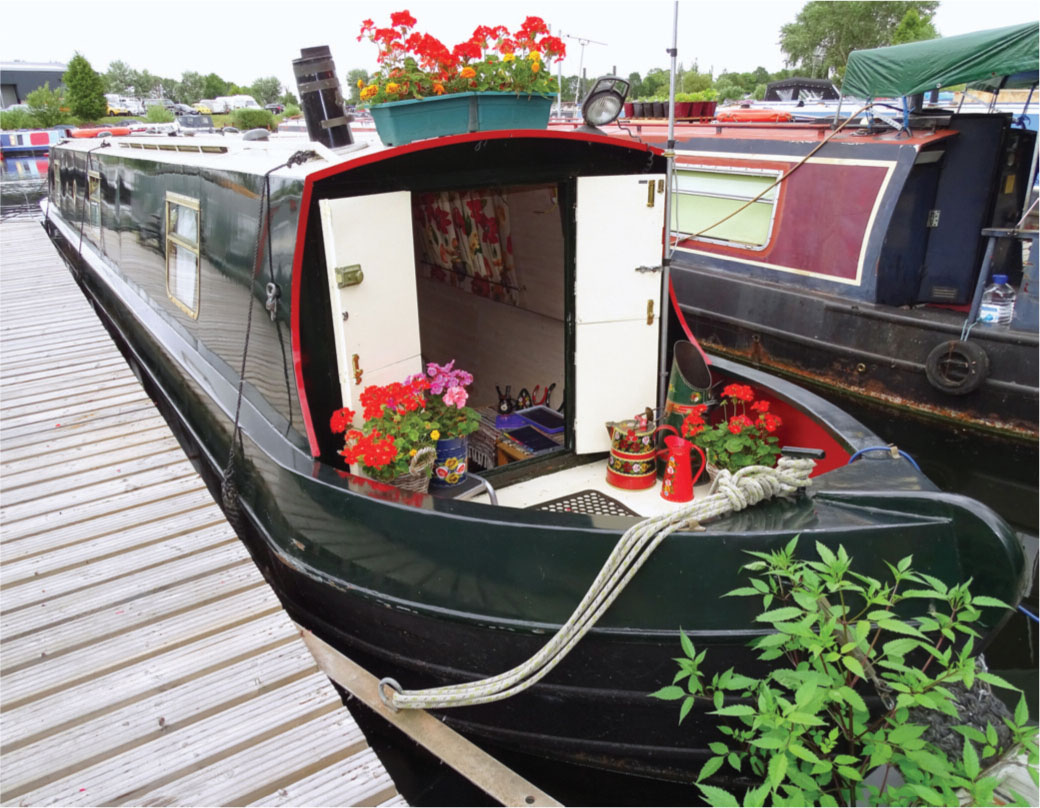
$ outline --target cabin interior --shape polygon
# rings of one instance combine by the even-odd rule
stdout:
[[[323,414],[344,405],[355,411],[354,427],[363,425],[359,394],[369,385],[402,382],[431,363],[450,363],[474,375],[467,404],[481,412],[481,428],[469,436],[469,470],[492,483],[500,505],[527,507],[578,491],[598,491],[640,517],[675,506],[661,498],[659,480],[644,490],[626,490],[607,483],[606,468],[611,443],[608,422],[628,420],[655,406],[659,373],[663,178],[641,152],[637,165],[613,148],[603,161],[586,157],[568,172],[531,170],[498,172],[513,181],[489,183],[481,166],[384,188],[378,183],[363,184],[365,193],[340,194],[332,183],[317,196],[307,238],[324,256],[310,265],[324,269],[329,317],[323,330],[318,317],[301,323],[303,342],[336,344],[337,379],[309,379],[307,393],[316,430],[325,429]],[[323,459],[338,466],[342,435],[319,433]],[[490,498],[480,479],[453,496]],[[319,281],[313,272],[308,277],[316,298]]]

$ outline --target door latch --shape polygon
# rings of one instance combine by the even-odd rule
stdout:
[[[647,325],[653,325],[654,321],[654,299],[648,299],[647,304],[647,313],[646,311],[647,320],[646,321]]]
[[[338,288],[345,288],[349,286],[359,285],[363,280],[363,273],[361,265],[357,264],[335,268],[335,275]]]

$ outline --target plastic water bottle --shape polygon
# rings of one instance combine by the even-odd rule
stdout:
[[[982,296],[978,322],[987,325],[1006,325],[1011,323],[1016,293],[1014,288],[1007,283],[1007,276],[1002,274],[995,274],[992,279],[992,283],[985,288]]]

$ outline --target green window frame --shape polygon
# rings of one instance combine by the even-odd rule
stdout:
[[[198,200],[167,191],[165,204],[166,250],[166,284],[168,297],[192,319],[198,319],[200,299],[200,206]]]
[[[773,229],[779,186],[771,187],[781,175],[781,171],[760,169],[698,165],[677,167],[673,181],[672,231],[682,238],[694,237],[698,240],[749,249],[762,250],[769,242]],[[725,218],[761,194],[758,199],[730,218]]]

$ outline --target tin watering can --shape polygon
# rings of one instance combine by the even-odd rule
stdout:
[[[664,439],[665,447],[658,453],[666,456],[664,475],[661,492],[662,498],[674,502],[688,502],[694,498],[694,486],[706,467],[705,453],[700,447],[681,437],[670,435]],[[695,450],[700,457],[700,465],[695,476],[692,473],[691,450]]]
[[[675,343],[664,414],[662,421],[679,429],[686,416],[699,404],[713,405],[711,398],[712,379],[710,369],[701,354],[693,344],[687,341],[679,341]]]
[[[606,475],[607,482],[617,487],[630,490],[639,490],[656,485],[657,463],[656,433],[662,430],[670,430],[678,436],[678,432],[674,427],[666,425],[658,426],[647,416],[641,416],[636,418],[619,422],[608,422],[606,425],[611,437],[611,446]]]

